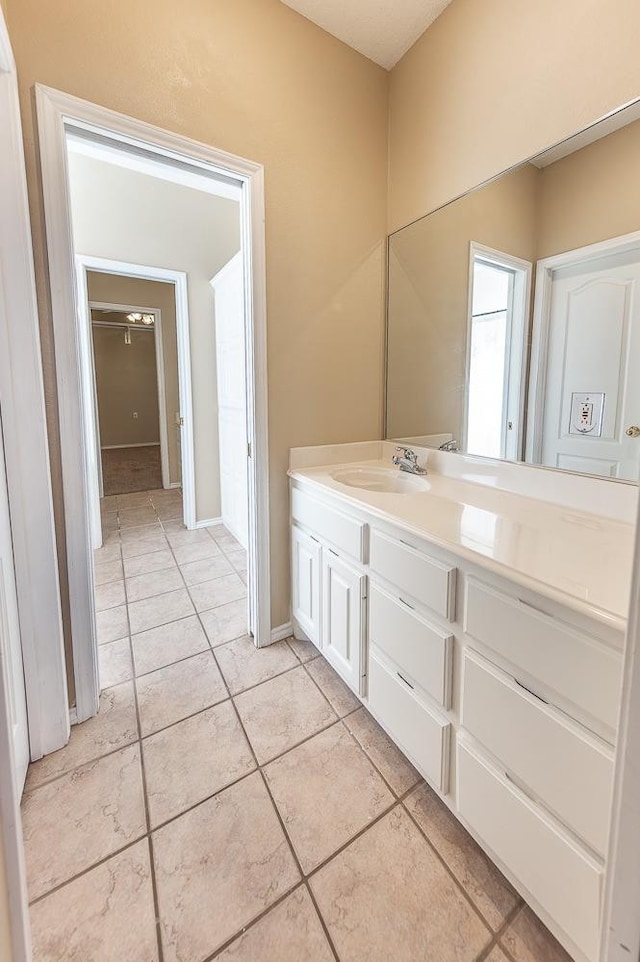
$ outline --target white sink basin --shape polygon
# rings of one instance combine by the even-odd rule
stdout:
[[[360,468],[348,468],[337,470],[332,473],[332,478],[342,484],[378,493],[408,494],[429,490],[430,485],[426,478],[381,467],[364,467]]]

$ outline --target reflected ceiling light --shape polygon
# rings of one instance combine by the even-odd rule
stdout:
[[[134,312],[127,315],[127,320],[132,323],[141,322],[146,325],[152,325],[154,322],[154,315],[147,313]]]

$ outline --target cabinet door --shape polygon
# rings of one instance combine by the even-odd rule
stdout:
[[[321,547],[319,542],[295,526],[292,526],[292,613],[293,617],[310,641],[320,648],[320,627]]]
[[[323,654],[348,685],[359,695],[362,691],[362,677],[364,669],[364,647],[366,576],[345,562],[328,549],[323,549],[323,580],[322,585],[323,599],[322,644]]]

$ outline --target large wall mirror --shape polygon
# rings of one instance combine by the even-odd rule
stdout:
[[[386,437],[414,444],[453,449],[484,457],[516,460],[637,483],[640,476],[640,101],[394,233],[389,239]]]

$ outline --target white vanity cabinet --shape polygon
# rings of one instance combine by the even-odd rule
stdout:
[[[616,730],[622,671],[622,634],[606,623],[531,588],[519,587],[507,572],[500,577],[483,564],[436,545],[379,514],[294,480],[292,484],[292,613],[295,634],[311,639],[367,708],[578,962],[595,962],[598,952],[611,804]]]

